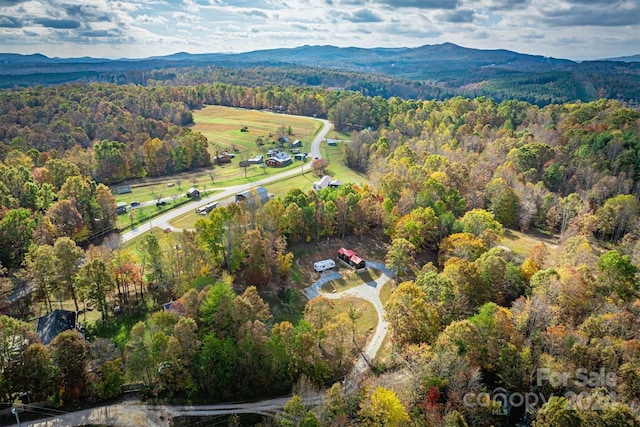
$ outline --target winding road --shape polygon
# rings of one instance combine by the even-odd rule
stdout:
[[[188,406],[182,405],[147,405],[135,400],[62,414],[47,419],[30,422],[24,422],[20,425],[38,427],[79,426],[91,424],[102,424],[112,426],[144,426],[159,427],[170,426],[172,418],[180,416],[217,416],[248,413],[273,416],[281,411],[290,396],[252,402]],[[380,291],[384,284],[390,280],[389,273],[383,267],[370,265],[382,270],[383,274],[375,281],[338,293],[322,293],[326,298],[334,299],[350,296],[362,299],[371,303],[377,312],[378,321],[376,329],[365,349],[356,362],[346,384],[346,389],[355,388],[355,379],[365,372],[381,348],[388,329],[388,324],[384,318],[384,312],[380,297]],[[150,230],[152,226],[179,231],[169,224],[172,219],[192,211],[197,207],[215,201],[225,202],[236,194],[257,186],[265,185],[301,173],[296,168],[250,183],[227,187],[223,191],[202,199],[197,205],[190,203],[170,211],[153,219],[148,226],[140,226],[122,235],[122,241],[126,242]],[[320,144],[332,127],[329,121],[320,119],[324,125],[311,144],[310,157],[320,158]],[[323,399],[322,395],[306,397],[305,403],[309,405],[319,404]],[[319,286],[312,286],[306,289],[314,288],[313,292],[307,294],[311,299],[319,294]],[[303,171],[308,171],[311,167],[310,162],[303,167]],[[28,409],[37,412],[33,407]]]

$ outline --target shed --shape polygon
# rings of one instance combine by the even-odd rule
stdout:
[[[302,142],[299,140],[295,140],[291,145],[292,148],[298,148],[302,147]]]
[[[186,194],[188,198],[199,198],[200,196],[200,192],[195,187],[191,187]]]
[[[39,318],[38,319],[36,330],[36,334],[40,337],[41,342],[45,345],[47,345],[59,334],[67,330],[75,330],[77,327],[77,312],[72,311],[57,309],[52,312]]]
[[[283,143],[287,143],[289,142],[289,138],[285,136],[282,136],[278,138],[278,142],[282,143],[285,144]]]
[[[333,139],[326,139],[327,145],[330,146],[337,146],[337,140]]]
[[[320,261],[314,263],[314,270],[317,272],[321,272],[335,267],[335,261],[331,259],[329,259]]]
[[[263,163],[263,156],[261,155],[256,155],[256,156],[250,159],[248,159],[248,163],[251,164],[259,164]]]
[[[258,202],[262,204],[267,202],[269,199],[269,195],[267,189],[263,187],[257,187],[254,189],[246,190],[242,192],[235,195],[235,203],[245,202],[251,204]]]

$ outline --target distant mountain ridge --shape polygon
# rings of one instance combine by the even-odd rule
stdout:
[[[639,54],[634,55],[621,57],[611,58],[604,59],[604,60],[609,61],[630,62],[640,62],[640,54]]]
[[[179,62],[216,62],[221,61],[254,62],[277,61],[275,62],[309,65],[334,65],[337,60],[346,61],[345,66],[373,68],[380,62],[398,61],[405,63],[421,63],[427,61],[451,61],[463,63],[474,62],[488,64],[502,64],[531,62],[549,65],[560,65],[575,64],[575,61],[519,53],[507,50],[483,50],[462,47],[451,43],[445,43],[411,48],[368,48],[307,45],[294,48],[282,48],[236,53],[207,53],[195,54],[184,52],[178,52],[170,55],[141,58],[126,58],[112,59],[85,57],[79,58],[68,58],[50,57],[40,54],[25,55],[0,53],[0,63],[19,63],[23,64],[36,63],[108,63],[117,64],[122,62],[131,63],[160,62],[166,61]]]
[[[304,70],[307,78],[294,79],[295,85],[336,86],[317,76],[323,73],[358,73],[357,82],[347,88],[372,95],[395,96],[449,96],[457,94],[465,96],[489,96],[498,99],[517,98],[540,104],[578,100],[587,101],[601,97],[610,97],[640,103],[640,61],[640,55],[609,60],[577,62],[569,60],[521,53],[502,49],[486,50],[468,48],[449,43],[413,47],[370,48],[306,45],[293,48],[280,48],[238,53],[213,53],[195,54],[180,52],[169,55],[136,59],[72,58],[49,58],[43,55],[0,54],[0,87],[13,87],[71,82],[105,81],[119,83],[145,84],[148,79],[171,81],[184,74],[188,68],[241,69],[248,73],[258,68],[270,70],[271,76],[267,78],[264,73],[254,72],[253,76],[245,76],[250,85],[281,84],[271,70],[278,68],[290,74],[292,70]],[[391,82],[372,76],[386,76],[398,82]],[[418,91],[406,90],[413,85],[422,85]],[[188,79],[180,78],[180,84],[192,84]]]

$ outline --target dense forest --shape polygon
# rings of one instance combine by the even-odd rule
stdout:
[[[94,84],[0,91],[0,159],[0,234],[3,289],[31,281],[37,286],[30,305],[16,307],[2,300],[0,322],[0,386],[3,401],[11,401],[22,391],[31,390],[33,399],[63,404],[117,397],[124,382],[142,382],[148,396],[220,401],[287,393],[302,377],[318,386],[332,386],[323,404],[311,411],[296,397],[275,422],[284,425],[470,425],[603,426],[639,424],[640,358],[638,271],[640,264],[639,215],[640,113],[616,100],[538,106],[522,101],[456,97],[440,102],[366,96],[346,91],[270,86],[250,88],[217,83],[174,87]],[[329,118],[339,130],[353,131],[343,154],[348,167],[370,174],[372,186],[345,185],[307,193],[294,189],[259,206],[241,203],[215,209],[191,231],[171,234],[165,247],[154,234],[147,234],[135,253],[111,238],[96,246],[87,245],[86,236],[113,222],[114,199],[103,184],[206,166],[209,141],[189,129],[191,110],[207,103],[260,109],[278,107],[289,113]],[[359,349],[352,329],[360,313],[321,297],[311,300],[295,319],[276,318],[263,296],[275,294],[284,304],[301,297],[289,277],[294,258],[291,247],[349,235],[366,236],[387,244],[386,267],[397,271],[397,285],[386,307],[394,356],[376,366],[376,374],[355,390],[340,385]],[[63,332],[45,347],[25,321],[37,305],[52,310],[62,297],[100,309],[105,319],[88,329],[89,342],[75,332]],[[523,255],[500,244],[511,229],[557,237],[555,248],[541,242]],[[127,330],[112,330],[115,304],[131,312],[153,313]],[[514,400],[517,393],[532,393],[549,401],[530,408]],[[600,372],[611,381],[579,381]],[[172,311],[157,311],[158,306],[173,298]]]

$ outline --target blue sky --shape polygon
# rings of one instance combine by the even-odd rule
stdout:
[[[306,45],[324,45],[368,47],[411,47],[448,42],[479,49],[507,49],[525,53],[581,60],[640,54],[640,0],[184,0],[0,0],[0,53],[41,53],[49,56],[72,57],[86,56],[116,58],[125,57],[132,58],[175,53],[236,52]]]

